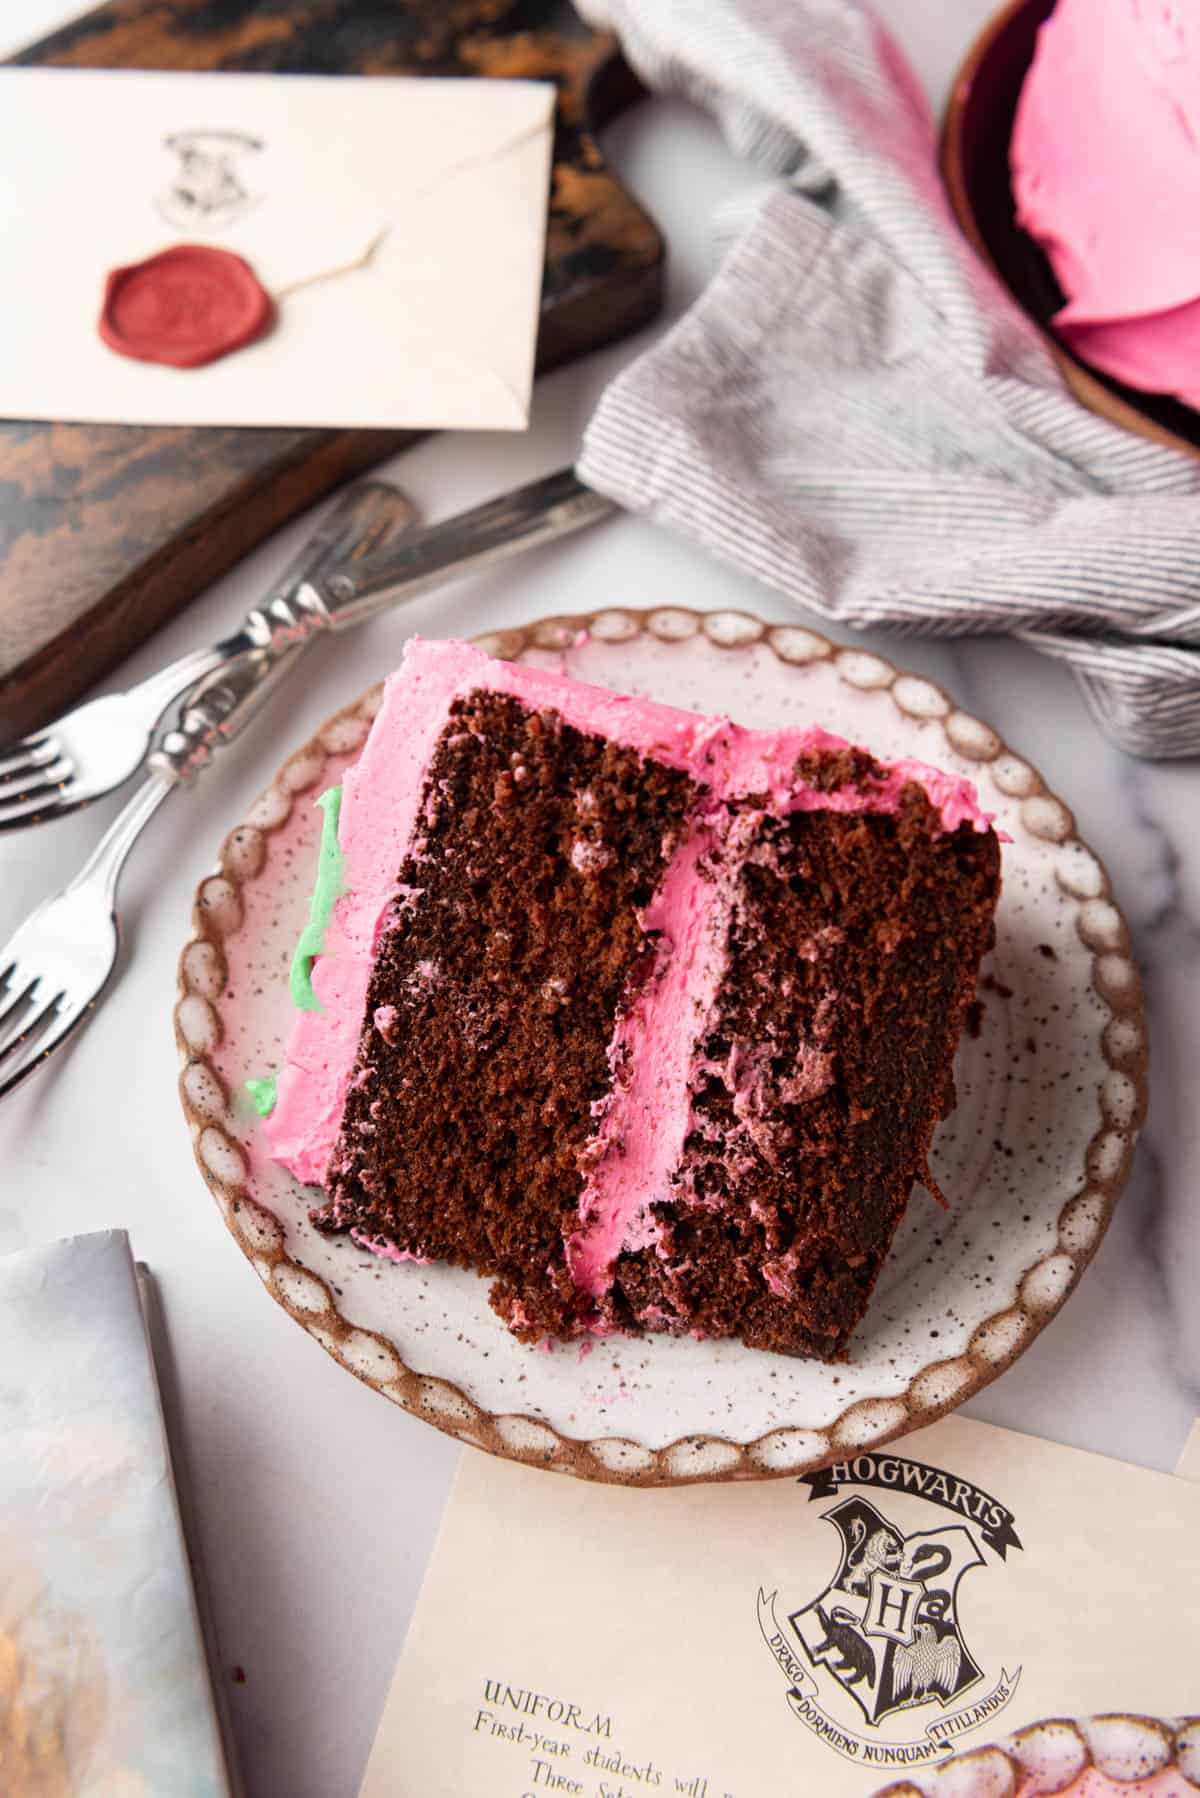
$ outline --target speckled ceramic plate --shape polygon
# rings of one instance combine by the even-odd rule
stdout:
[[[1192,1798],[1200,1789],[1200,1718],[1165,1721],[1136,1715],[1110,1714],[1077,1720],[1056,1718],[1031,1725],[996,1745],[970,1750],[888,1788],[876,1798],[1039,1798],[1053,1794],[1066,1798]]]
[[[1076,837],[1071,813],[1027,763],[932,684],[797,627],[769,627],[746,615],[675,610],[550,620],[480,639],[486,650],[764,728],[817,721],[886,757],[913,755],[971,777],[1007,832],[997,946],[986,964],[982,1028],[959,1052],[957,1109],[937,1135],[932,1166],[952,1205],[947,1214],[918,1189],[846,1362],[831,1366],[692,1339],[606,1338],[584,1359],[574,1347],[521,1348],[486,1305],[486,1282],[459,1269],[390,1265],[308,1224],[313,1195],[267,1159],[241,1083],[280,1064],[289,1018],[286,970],[305,912],[321,818],[312,801],[358,753],[379,695],[370,692],[295,753],[221,850],[219,871],[201,885],[181,969],[176,1031],[184,1062],[180,1086],[201,1170],[235,1238],[273,1296],[346,1368],[396,1402],[462,1439],[506,1456],[598,1480],[653,1484],[797,1473],[929,1422],[989,1382],[1023,1350],[1067,1297],[1102,1236],[1127,1169],[1145,1101],[1145,1045],[1139,981],[1101,863]]]

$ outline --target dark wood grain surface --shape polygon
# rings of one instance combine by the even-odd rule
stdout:
[[[340,482],[412,441],[410,432],[167,429],[0,421],[0,742],[54,716],[278,526]],[[559,94],[537,364],[543,372],[631,331],[654,315],[662,301],[663,243],[652,221],[608,170],[591,132],[638,94],[611,37],[589,31],[562,0],[114,0],[18,55],[18,64],[327,73],[517,76],[554,80]]]

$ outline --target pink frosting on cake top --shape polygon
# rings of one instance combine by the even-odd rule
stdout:
[[[1142,388],[1187,396],[1200,393],[1195,357],[1200,311],[1200,16],[1175,0],[1060,0],[1042,29],[1016,113],[1010,158],[1018,221],[1044,247],[1068,303],[1055,319],[1056,330],[1089,363]]]
[[[715,876],[701,864],[728,827],[733,800],[763,795],[769,810],[895,811],[909,782],[923,786],[948,832],[965,823],[982,832],[991,827],[969,782],[916,762],[897,762],[874,786],[821,793],[795,779],[795,761],[805,749],[844,749],[847,743],[816,728],[756,731],[591,686],[539,669],[492,660],[466,644],[411,640],[401,669],[386,682],[380,711],[358,763],[345,776],[338,831],[348,889],[337,903],[311,979],[321,1010],[296,1013],[275,1109],[265,1123],[272,1154],[305,1182],[320,1183],[338,1132],[345,1093],[358,1046],[377,934],[395,903],[405,903],[395,879],[419,827],[426,772],[454,700],[479,690],[506,693],[529,706],[552,709],[578,730],[600,734],[687,773],[706,790],[700,815],[674,854],[641,922],[658,940],[658,966],[616,1026],[610,1050],[614,1087],[597,1108],[597,1132],[585,1151],[579,1227],[567,1243],[567,1260],[578,1286],[597,1297],[606,1289],[617,1254],[656,1240],[650,1205],[665,1197],[690,1124],[692,1060],[723,973],[728,915],[739,863],[735,853]]]

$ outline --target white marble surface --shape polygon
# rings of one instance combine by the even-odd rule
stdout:
[[[221,1677],[242,1666],[246,1683],[229,1686],[250,1798],[352,1798],[432,1543],[459,1449],[346,1376],[267,1297],[225,1229],[194,1168],[178,1103],[171,1015],[176,955],[187,933],[190,898],[223,833],[289,746],[396,661],[405,633],[468,634],[494,624],[617,601],[743,607],[780,620],[797,611],[639,521],[623,519],[491,577],[480,577],[322,648],[204,784],[160,813],[127,873],[121,897],[127,937],[118,981],[97,1021],[59,1061],[0,1108],[0,1251],[76,1231],[123,1225],[158,1279],[169,1334],[179,1423],[219,1633]],[[1200,1112],[1194,1094],[1200,1055],[1200,769],[1133,763],[1105,743],[1062,670],[1001,640],[950,646],[896,645],[880,635],[877,647],[940,681],[1023,750],[1075,809],[1082,834],[1107,861],[1147,977],[1152,1029],[1152,1111],[1134,1173],[1105,1244],[1068,1307],[1018,1364],[968,1409],[977,1416],[1164,1469],[1172,1466],[1200,1404]],[[671,245],[670,317],[698,292],[710,267],[709,219],[716,205],[754,178],[731,158],[706,120],[674,103],[646,105],[606,134],[611,161],[661,220]],[[602,382],[637,345],[627,345],[541,383],[528,437],[440,437],[397,460],[392,472],[433,516],[567,462]],[[112,803],[38,834],[0,844],[0,940],[42,893],[64,880],[115,808]],[[217,634],[239,618],[304,533],[293,526],[203,598],[122,672],[122,682]],[[987,0],[933,7],[920,0],[881,0],[881,10],[910,52],[939,108],[957,59],[989,8]],[[59,0],[7,0],[0,26],[0,54],[45,30],[74,10]]]

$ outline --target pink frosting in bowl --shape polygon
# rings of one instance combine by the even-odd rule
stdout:
[[[1044,249],[1067,302],[1052,321],[1064,343],[1092,367],[1144,391],[1173,395],[1195,404],[1200,397],[1196,352],[1200,324],[1200,13],[1182,0],[1060,0],[1038,34],[1034,58],[1021,92],[1009,151],[1017,221]]]

